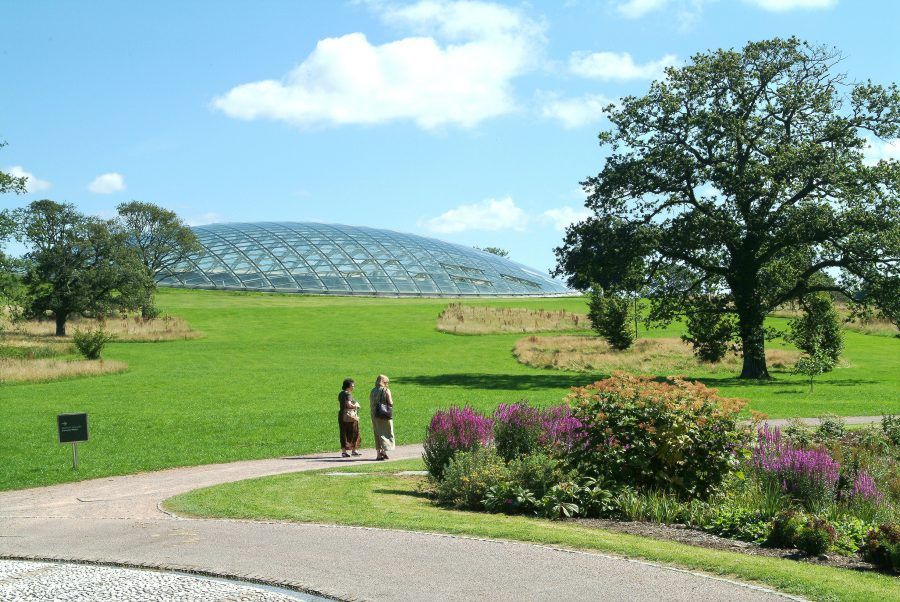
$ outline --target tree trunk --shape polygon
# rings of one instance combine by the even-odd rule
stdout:
[[[56,331],[55,334],[57,336],[66,336],[66,327],[67,315],[60,313],[56,313],[55,316]]]
[[[765,316],[755,313],[751,316],[740,316],[739,323],[743,357],[743,365],[740,377],[744,379],[769,379],[770,376],[767,369],[765,353],[765,340],[763,323]]]

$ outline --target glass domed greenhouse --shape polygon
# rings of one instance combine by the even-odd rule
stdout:
[[[430,238],[373,228],[314,223],[265,222],[206,225],[193,228],[203,248],[198,255],[160,275],[158,284],[171,287],[347,295],[430,296],[546,296],[570,293],[564,284],[525,266],[483,251]]]

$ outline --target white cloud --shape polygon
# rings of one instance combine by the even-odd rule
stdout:
[[[227,219],[222,215],[215,212],[208,212],[202,214],[193,216],[186,219],[185,222],[188,226],[198,226],[202,225],[227,222]]]
[[[43,191],[49,189],[51,186],[51,182],[39,179],[30,172],[26,171],[22,166],[11,166],[6,170],[8,174],[16,178],[26,178],[25,186],[27,193],[33,193]]]
[[[656,61],[652,61],[642,64],[636,64],[629,53],[601,52],[588,53],[582,52],[577,52],[570,55],[569,68],[572,73],[583,77],[607,80],[652,79],[658,79],[664,76],[664,69],[669,66],[675,65],[679,62],[675,55],[668,54]]]
[[[891,159],[900,161],[900,139],[893,139],[884,141],[878,140],[870,140],[864,151],[864,162],[868,165],[873,165],[882,160]]]
[[[121,191],[125,189],[124,177],[120,173],[111,172],[96,177],[88,186],[88,191],[98,194],[109,194]]]
[[[422,221],[418,224],[434,232],[443,233],[453,233],[471,230],[482,230],[495,231],[507,229],[524,230],[528,222],[528,216],[522,209],[518,207],[510,197],[505,197],[501,199],[487,199],[479,203],[463,205],[445,212],[437,217]]]
[[[619,13],[624,17],[634,19],[639,18],[651,12],[657,11],[668,4],[668,0],[628,0],[618,4],[616,8]]]
[[[599,122],[604,118],[604,108],[613,102],[608,98],[599,94],[588,94],[580,97],[570,98],[561,98],[556,94],[543,95],[540,108],[542,117],[558,120],[565,128],[572,129]]]
[[[592,215],[591,211],[584,207],[576,208],[566,206],[560,208],[547,210],[542,215],[543,220],[552,223],[554,228],[561,231],[571,224],[581,221]]]
[[[774,12],[785,12],[797,9],[825,9],[833,7],[837,4],[837,0],[743,0],[762,9]]]
[[[385,21],[424,34],[379,45],[372,45],[362,32],[320,40],[312,54],[280,80],[264,80],[239,85],[213,100],[213,106],[232,117],[249,120],[260,118],[280,120],[301,126],[383,123],[394,120],[411,120],[426,130],[448,125],[471,127],[484,120],[511,112],[515,107],[511,81],[534,68],[544,42],[544,25],[525,16],[517,9],[484,2],[467,1],[425,0],[401,8],[374,2],[373,6]]]

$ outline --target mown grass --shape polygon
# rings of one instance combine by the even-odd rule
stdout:
[[[390,375],[396,403],[395,430],[399,444],[420,441],[433,410],[453,404],[469,404],[481,410],[493,410],[497,404],[526,398],[539,405],[560,402],[570,386],[586,384],[604,376],[606,371],[580,373],[532,368],[518,363],[511,350],[522,333],[456,336],[436,331],[436,318],[449,301],[440,299],[358,298],[161,290],[157,302],[163,311],[182,318],[205,335],[200,339],[141,344],[114,342],[104,351],[104,359],[127,362],[129,370],[118,374],[36,384],[2,384],[0,392],[0,490],[169,467],[296,454],[338,448],[336,399],[343,377],[356,378],[358,397],[364,398],[379,372]],[[818,378],[812,394],[802,378],[774,370],[774,382],[750,384],[730,375],[699,371],[685,375],[719,388],[724,396],[750,398],[749,408],[777,417],[900,413],[900,339],[848,333],[846,357],[850,365]],[[56,442],[56,413],[88,411],[91,440],[79,447],[79,471],[71,471],[70,449]],[[586,302],[581,298],[464,301],[475,306],[508,307],[586,313]],[[678,337],[679,325],[646,333],[655,337]],[[371,444],[370,425],[363,412],[363,444]],[[784,327],[785,319],[772,319],[771,324]]]
[[[815,600],[871,601],[900,599],[897,579],[889,576],[832,568],[768,557],[744,555],[594,529],[569,523],[531,518],[449,510],[433,506],[422,491],[423,478],[394,475],[396,471],[422,468],[420,459],[401,462],[353,467],[345,470],[368,474],[352,477],[328,476],[324,471],[283,475],[233,483],[190,492],[165,501],[166,507],[179,513],[197,516],[327,523],[435,532],[514,540],[603,552],[662,563],[758,583]]]

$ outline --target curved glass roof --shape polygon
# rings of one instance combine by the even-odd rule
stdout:
[[[158,277],[159,285],[174,287],[349,295],[436,296],[555,295],[569,292],[564,284],[525,266],[483,251],[430,238],[373,228],[314,223],[265,222],[216,224],[192,228],[204,249],[201,253]]]

